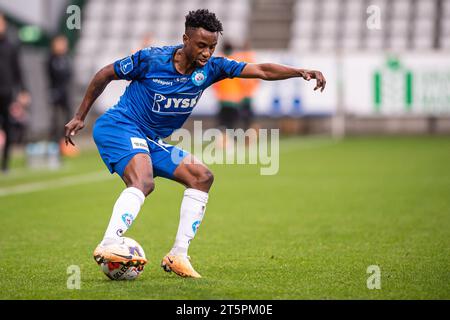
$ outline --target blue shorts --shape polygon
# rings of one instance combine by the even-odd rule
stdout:
[[[93,137],[101,157],[111,173],[115,172],[122,177],[125,169],[128,163],[136,154],[141,153],[149,154],[152,164],[154,177],[158,176],[173,179],[173,173],[181,162],[183,158],[189,154],[185,151],[169,144],[164,143],[161,139],[150,139],[133,123],[125,119],[118,120],[105,113],[95,121],[93,132]]]

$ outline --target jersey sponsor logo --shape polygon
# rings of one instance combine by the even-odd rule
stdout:
[[[125,75],[127,74],[133,70],[133,61],[131,57],[132,56],[129,56],[120,61],[120,68],[121,72]]]
[[[145,149],[143,150],[149,151],[148,145],[146,140],[141,138],[133,137],[131,138],[130,138],[133,149]]]
[[[165,85],[172,86],[173,84],[173,82],[171,81],[167,81],[159,79],[152,79],[152,81],[156,83],[161,85]]]
[[[205,72],[202,70],[196,70],[192,75],[191,80],[192,78],[192,82],[197,86],[198,86],[202,85],[205,82],[207,77]]]
[[[154,101],[152,109],[154,112],[163,113],[169,113],[182,114],[191,113],[201,96],[202,91],[195,93],[185,93],[165,94],[155,93],[154,97]]]

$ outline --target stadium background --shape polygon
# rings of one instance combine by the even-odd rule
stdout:
[[[25,143],[15,146],[10,174],[0,176],[0,219],[8,231],[2,234],[2,273],[11,272],[13,276],[1,279],[3,291],[1,298],[118,298],[108,287],[125,288],[125,298],[133,298],[132,290],[143,289],[141,298],[283,298],[449,298],[450,148],[450,0],[320,0],[186,0],[108,0],[65,1],[53,0],[0,0],[0,10],[8,18],[10,35],[16,36],[21,45],[20,58],[24,80],[31,97]],[[175,285],[176,278],[166,279],[152,264],[136,284],[107,284],[89,256],[108,220],[110,207],[121,188],[120,182],[109,177],[94,149],[89,129],[96,117],[113,104],[127,85],[123,80],[112,83],[98,100],[87,120],[88,127],[76,138],[80,148],[79,156],[64,158],[61,166],[32,169],[33,156],[28,145],[46,140],[51,123],[47,76],[45,62],[51,37],[59,33],[67,34],[70,44],[74,75],[71,87],[72,107],[77,107],[92,76],[101,67],[138,49],[146,35],[151,34],[153,45],[179,44],[183,30],[184,16],[190,9],[207,8],[216,13],[224,25],[223,37],[241,49],[248,42],[258,62],[276,62],[322,71],[327,79],[327,88],[322,94],[312,91],[314,84],[297,79],[260,83],[252,104],[256,115],[255,123],[261,128],[281,128],[280,174],[273,178],[263,177],[251,166],[212,166],[216,174],[215,199],[192,251],[210,280],[199,284],[186,282],[166,295],[156,291],[166,285]],[[165,181],[157,181],[161,188],[130,232],[148,251],[155,266],[174,235],[178,211],[177,203],[164,206],[160,201],[169,201],[174,189],[180,197],[181,189]],[[191,129],[193,120],[203,120],[204,127],[214,127],[218,103],[213,91],[207,90],[186,126]],[[69,264],[80,265],[87,278],[80,291],[68,290],[66,269]],[[380,263],[384,288],[380,290],[368,290],[366,286],[366,267]],[[29,264],[12,271],[8,263],[13,261],[12,254],[22,251],[30,257]],[[76,13],[70,5],[81,8],[81,29],[69,30],[66,23]],[[43,263],[43,250],[53,250],[65,261],[61,267],[57,256]],[[240,189],[228,180],[232,175],[242,179]],[[235,232],[230,237],[222,225],[235,226]],[[276,194],[261,204],[260,194]],[[379,8],[380,25],[375,24]]]

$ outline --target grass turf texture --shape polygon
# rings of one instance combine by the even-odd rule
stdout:
[[[115,283],[102,274],[92,257],[92,251],[101,239],[110,217],[110,211],[123,186],[118,177],[26,193],[0,197],[0,222],[2,229],[0,240],[0,299],[450,299],[450,139],[442,137],[419,137],[415,138],[351,138],[339,142],[315,138],[291,138],[282,140],[280,148],[280,172],[274,176],[261,176],[256,165],[214,165],[215,180],[204,220],[190,250],[194,266],[204,277],[198,280],[185,279],[163,272],[159,266],[161,258],[170,249],[176,233],[183,186],[158,177],[155,191],[146,201],[136,221],[126,235],[135,239],[143,246],[149,260],[144,272],[136,281]],[[10,176],[0,177],[0,191],[22,184],[104,170],[105,178],[109,174],[96,152],[84,152],[81,157],[67,160],[63,169],[58,172],[35,173],[14,168]],[[378,265],[381,270],[381,290],[369,290],[366,285],[368,265]],[[67,268],[77,264],[81,270],[81,290],[67,290]],[[14,166],[22,164],[20,158]]]

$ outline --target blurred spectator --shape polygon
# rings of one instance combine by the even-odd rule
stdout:
[[[30,96],[26,93],[21,92],[16,98],[15,101],[11,104],[10,108],[11,130],[11,142],[17,144],[23,144],[25,141],[26,130],[28,125],[29,115],[28,109],[31,101]]]
[[[223,148],[231,147],[233,146],[228,144],[228,137],[226,134],[226,129],[235,129],[237,126],[237,122],[239,119],[239,111],[240,103],[243,97],[243,93],[240,85],[240,81],[238,78],[226,79],[212,85],[219,103],[218,122],[219,128],[223,131],[223,135],[221,141],[217,141],[217,146]],[[233,53],[234,49],[233,45],[226,40],[223,45],[223,56],[230,59],[234,59]]]
[[[144,34],[141,44],[141,49],[146,48],[152,46],[153,42],[153,36],[151,32],[148,32]]]
[[[0,15],[0,95],[0,124],[3,131],[4,140],[3,145],[3,150],[1,160],[1,172],[7,172],[9,168],[9,164],[11,140],[11,124],[10,107],[17,89],[20,90],[22,95],[29,98],[28,94],[24,91],[24,86],[22,80],[20,67],[18,59],[18,47],[8,38],[7,31],[7,21],[1,12]]]
[[[254,114],[252,108],[252,100],[255,93],[259,85],[259,79],[250,79],[238,78],[239,83],[242,93],[242,99],[240,102],[239,115],[242,122],[242,126],[244,130],[249,129],[252,125]],[[247,41],[244,46],[243,51],[238,52],[233,55],[237,61],[251,63],[255,63],[255,53],[251,50],[249,41]]]
[[[145,48],[150,47],[151,47],[154,42],[153,38],[153,34],[150,32],[146,32],[148,33],[145,33],[139,45],[133,52],[134,53]]]
[[[234,129],[239,118],[239,105],[242,99],[243,95],[240,85],[240,81],[237,77],[233,79],[226,79],[216,83],[213,86],[216,95],[219,102],[218,122],[220,127],[223,129]],[[234,60],[233,52],[234,50],[233,45],[229,42],[225,41],[223,47],[223,56]]]
[[[57,35],[52,41],[50,54],[47,63],[47,68],[49,77],[50,89],[50,97],[52,108],[50,140],[60,143],[64,138],[64,125],[70,121],[72,113],[70,105],[69,88],[72,75],[72,70],[71,61],[68,52],[68,42],[66,37],[62,35]]]

